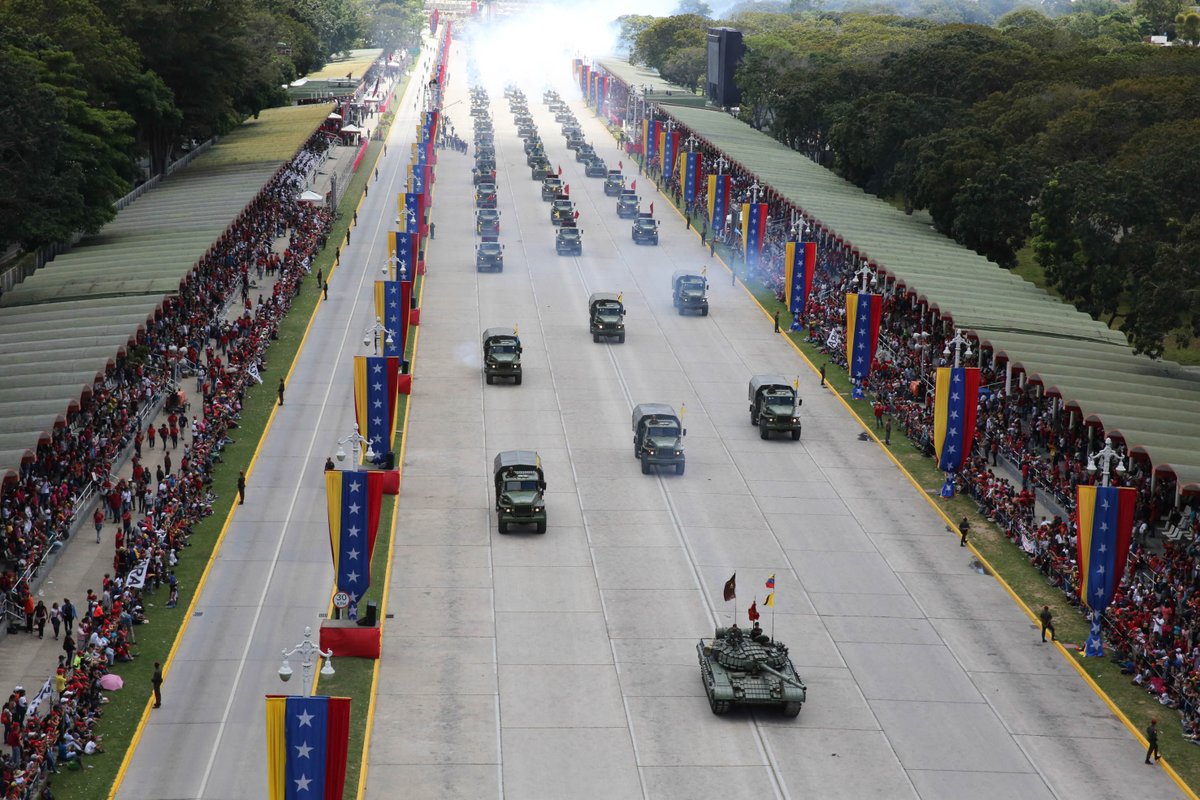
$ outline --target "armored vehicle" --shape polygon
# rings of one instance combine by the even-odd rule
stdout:
[[[699,311],[702,316],[708,316],[709,304],[706,295],[707,281],[705,276],[683,270],[679,270],[672,275],[672,287],[673,303],[680,316],[688,311]]]
[[[589,297],[589,327],[593,338],[593,342],[598,343],[601,337],[616,337],[619,343],[625,343],[624,307],[621,295],[604,292],[596,292]]]
[[[494,236],[485,236],[480,244],[476,245],[476,266],[477,272],[503,272],[503,245],[499,244]]]
[[[485,166],[476,168],[472,170],[473,183],[477,186],[484,183],[489,183],[494,184],[496,181],[496,173],[494,161],[487,159],[481,159]]]
[[[483,133],[494,133],[493,125],[490,118],[482,117],[476,117],[474,121],[474,131],[477,136]]]
[[[525,139],[523,145],[524,152],[528,155],[535,150],[538,150],[544,152],[544,146],[540,136],[535,133],[534,135]]]
[[[623,192],[625,187],[623,173],[619,170],[608,170],[605,178],[604,189],[605,196],[618,196]]]
[[[578,150],[587,144],[581,132],[572,132],[567,136],[566,143],[567,150]]]
[[[555,247],[557,255],[573,255],[578,256],[582,255],[582,245],[581,232],[574,221],[563,221],[556,235]]]
[[[518,136],[522,138],[528,138],[537,135],[537,130],[532,121],[519,124],[517,130]]]
[[[470,114],[473,117],[486,117],[488,114],[488,104],[486,100],[480,101],[473,99]]]
[[[531,176],[533,180],[538,181],[543,180],[548,176],[552,174],[552,169],[549,160],[543,154],[531,167]]]
[[[494,146],[490,143],[482,144],[477,143],[476,148],[476,157],[477,161],[482,158],[492,160],[494,170],[495,154]]]
[[[505,327],[487,328],[483,333],[483,358],[486,383],[492,386],[496,377],[512,378],[515,385],[522,385],[521,353],[522,349],[518,335],[514,329]]]
[[[793,440],[800,440],[802,426],[798,410],[803,401],[798,397],[794,386],[783,377],[777,375],[761,374],[750,378],[748,393],[751,424],[759,426],[761,439],[767,439],[771,431],[790,432]]]
[[[711,643],[702,639],[697,645],[697,649],[702,679],[712,712],[718,715],[726,713],[732,705],[753,705],[780,706],[786,717],[797,717],[806,698],[806,687],[795,670],[785,645],[772,641],[756,628],[750,632],[744,632],[735,625],[729,628],[717,627]]]
[[[564,107],[555,112],[555,122],[558,123],[563,124],[575,121],[574,114]]]
[[[586,142],[577,148],[576,147],[575,159],[577,163],[583,163],[585,164],[591,161],[595,156],[594,146]]]
[[[551,89],[548,89],[543,91],[543,102],[547,104],[553,103],[559,100],[559,96],[557,92]]]
[[[631,191],[624,191],[618,197],[616,208],[618,217],[624,219],[637,217],[639,213],[639,196]]]
[[[561,125],[561,133],[564,139],[568,139],[577,134],[581,139],[583,135],[581,126],[573,119]]]
[[[574,209],[574,205],[572,201],[564,195],[558,195],[552,202],[550,218],[551,223],[556,226],[573,219]]]
[[[477,153],[483,150],[490,150],[494,154],[494,134],[489,131],[475,134],[474,142],[477,149]]]
[[[640,461],[643,474],[649,474],[652,466],[673,466],[678,475],[682,475],[686,466],[681,439],[687,432],[682,428],[680,420],[671,406],[659,403],[644,403],[636,406],[633,411],[632,419],[634,454]]]
[[[546,156],[543,144],[539,141],[531,148],[527,151],[527,165],[531,167],[546,158]]]
[[[545,481],[539,458],[534,451],[518,451],[499,452],[494,461],[494,475],[499,533],[508,533],[511,524],[535,525],[538,533],[546,533],[547,519],[544,503]]]
[[[603,159],[598,156],[593,156],[587,164],[585,168],[585,176],[593,178],[604,178],[607,173],[607,167]]]
[[[492,209],[496,208],[497,202],[497,196],[495,183],[485,183],[478,184],[476,191],[476,207],[482,209]]]
[[[563,181],[556,176],[549,175],[542,180],[541,197],[543,201],[552,201],[562,193],[563,185]]]
[[[500,218],[501,212],[495,209],[481,209],[476,212],[476,233],[481,235],[494,236],[498,235],[500,230]]]
[[[659,245],[658,223],[649,212],[640,212],[635,219],[632,228],[632,239],[635,244],[644,244]]]

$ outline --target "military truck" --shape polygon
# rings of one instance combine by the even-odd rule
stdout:
[[[712,713],[718,715],[724,714],[734,705],[778,706],[786,717],[797,717],[806,698],[806,687],[796,671],[786,646],[765,636],[758,627],[746,632],[734,625],[728,628],[716,627],[712,641],[699,640],[697,651],[703,682]]]
[[[535,146],[531,148],[527,151],[527,165],[531,167],[546,158],[544,147],[541,142],[537,142]]]
[[[477,186],[484,183],[489,183],[494,184],[496,181],[496,175],[495,162],[490,159],[480,159],[484,166],[476,168],[472,170],[473,183]]]
[[[565,221],[573,220],[574,208],[574,204],[567,196],[559,194],[552,202],[550,217],[551,224],[556,226],[560,225]]]
[[[492,121],[486,117],[476,117],[474,121],[474,131],[477,136],[483,133],[494,133],[494,129]]]
[[[585,168],[585,176],[592,178],[604,178],[607,173],[607,166],[603,159],[598,156],[593,156],[587,164]]]
[[[616,337],[619,344],[625,342],[624,308],[621,295],[605,292],[596,292],[589,297],[589,326],[594,343],[598,343],[601,337]]]
[[[566,139],[566,146],[568,150],[573,150],[578,151],[579,149],[587,144],[581,132],[571,132]]]
[[[532,121],[519,124],[517,128],[518,137],[527,138],[537,135],[537,130]]]
[[[476,244],[476,266],[477,272],[503,272],[503,245],[499,244],[496,236],[484,236],[480,244]]]
[[[494,209],[497,205],[497,196],[496,185],[493,183],[481,183],[477,186],[476,193],[476,208],[483,209]]]
[[[494,476],[499,533],[508,533],[510,525],[535,525],[537,533],[546,533],[547,519],[544,501],[546,484],[538,455],[532,451],[502,451],[494,459]]]
[[[547,104],[551,104],[559,100],[559,96],[557,92],[551,89],[546,89],[543,93],[543,102]]]
[[[544,201],[551,201],[558,197],[562,192],[564,184],[560,177],[549,175],[542,180],[541,193],[541,199]]]
[[[644,244],[659,245],[658,223],[649,212],[639,212],[633,223],[631,234],[633,242],[637,244]]]
[[[604,192],[606,196],[618,196],[625,190],[624,177],[621,170],[610,170],[606,174],[604,186]]]
[[[618,217],[623,219],[636,218],[639,213],[639,203],[640,199],[638,195],[631,191],[623,191],[618,197],[616,208]]]
[[[782,376],[766,374],[754,375],[750,380],[748,391],[749,407],[751,424],[759,426],[761,439],[768,439],[770,431],[790,432],[793,440],[800,440],[802,426],[798,410],[803,401],[799,398],[792,383]]]
[[[564,124],[574,122],[575,118],[572,112],[565,107],[556,112],[554,118],[556,123]]]
[[[522,385],[521,353],[522,349],[518,335],[514,329],[505,327],[492,327],[483,331],[483,356],[485,380],[488,385],[492,385],[496,377],[505,378],[512,378],[515,385]]]
[[[531,167],[531,176],[533,180],[538,181],[544,180],[548,176],[552,175],[552,168],[549,160],[544,155],[537,159]]]
[[[481,150],[490,150],[494,154],[494,134],[490,131],[480,133],[476,133],[474,141],[477,148],[477,152]]]
[[[702,316],[708,316],[709,304],[706,294],[707,279],[702,275],[684,270],[679,270],[672,275],[672,286],[673,304],[680,315],[690,311],[699,311]]]
[[[480,235],[495,236],[499,234],[500,228],[500,218],[501,212],[495,209],[481,209],[476,212],[476,233]]]
[[[649,474],[652,466],[673,466],[678,475],[684,474],[685,462],[682,440],[687,431],[682,428],[680,419],[671,406],[659,403],[643,403],[633,409],[632,419],[634,454],[640,461],[642,474]]]
[[[524,152],[528,155],[536,150],[542,152],[544,155],[544,145],[539,135],[536,134],[525,139],[523,145]]]
[[[577,163],[588,163],[596,156],[594,146],[586,142],[575,149],[575,159]]]
[[[555,246],[557,255],[567,255],[582,256],[582,243],[581,232],[574,221],[563,221],[556,234]]]

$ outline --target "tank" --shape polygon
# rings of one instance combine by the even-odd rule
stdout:
[[[734,705],[779,706],[786,717],[797,717],[806,698],[806,687],[796,672],[785,645],[771,640],[759,631],[745,632],[735,625],[729,628],[717,627],[712,641],[701,640],[697,646],[702,679],[712,712],[717,715],[724,714]]]

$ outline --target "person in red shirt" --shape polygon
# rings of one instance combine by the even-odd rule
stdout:
[[[146,433],[149,446],[150,449],[154,449],[155,445],[156,432],[152,421],[148,426]]]
[[[93,520],[96,532],[96,540],[98,544],[100,541],[101,532],[104,520],[104,514],[100,507],[97,508],[93,516]]]

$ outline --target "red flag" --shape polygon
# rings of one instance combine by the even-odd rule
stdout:
[[[581,214],[577,211],[575,211],[573,215],[573,219],[578,219],[580,215]]]
[[[635,180],[631,182],[630,189],[632,191],[636,191],[636,180]]]
[[[749,608],[748,611],[748,617],[751,622],[755,622],[761,617],[756,607],[756,599]]]
[[[736,598],[736,573],[734,573],[729,580],[725,583],[723,592],[724,600],[727,602]]]
[[[619,168],[623,170],[623,161],[619,161]]]
[[[569,184],[564,184],[563,193],[565,195],[569,195],[569,188],[570,190]]]
[[[649,212],[652,216],[654,212],[654,205],[652,201],[649,206]]]
[[[563,171],[561,165],[559,165],[557,169],[557,176],[561,176]]]

